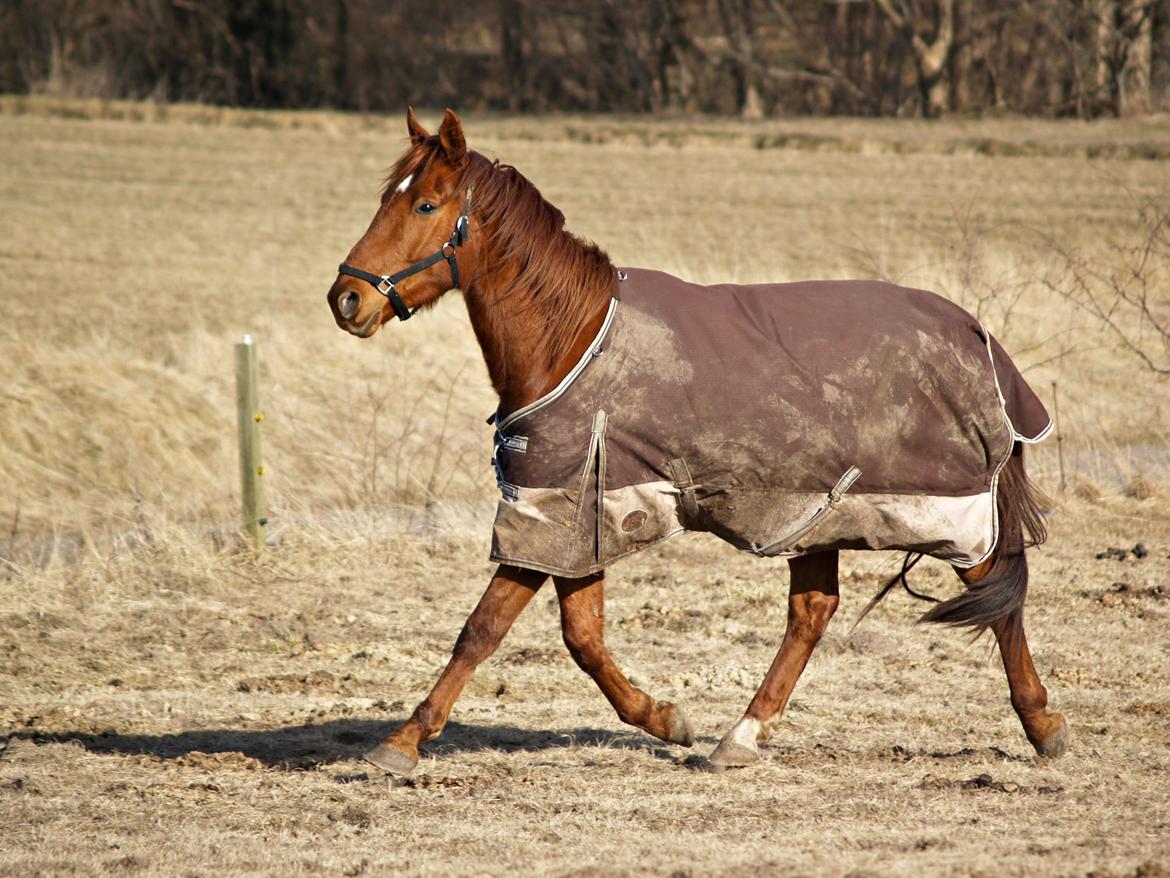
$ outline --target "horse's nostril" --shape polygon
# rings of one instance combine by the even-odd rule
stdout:
[[[353,317],[357,312],[360,304],[361,298],[359,294],[353,291],[350,291],[343,294],[339,299],[338,305],[340,313],[344,318],[349,319]]]

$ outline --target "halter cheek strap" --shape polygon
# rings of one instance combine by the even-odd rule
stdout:
[[[445,259],[450,267],[453,288],[461,288],[461,283],[456,252],[469,238],[468,216],[474,184],[468,188],[463,208],[450,238],[442,244],[438,250],[425,258],[391,275],[378,275],[345,263],[338,266],[339,274],[355,277],[370,284],[381,294],[387,298],[400,321],[408,320],[418,309],[409,309],[398,294],[396,286],[399,282],[424,270]]]

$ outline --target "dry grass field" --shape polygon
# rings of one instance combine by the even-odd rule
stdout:
[[[337,264],[372,216],[382,174],[404,145],[401,119],[1,99],[0,131],[0,875],[147,874],[969,875],[1168,876],[1170,863],[1170,389],[1087,314],[1050,288],[1062,266],[1053,244],[1109,265],[1141,235],[1134,205],[1170,191],[1170,119],[1104,123],[773,121],[757,126],[707,120],[464,117],[471,145],[519,166],[567,216],[570,228],[603,244],[619,263],[662,268],[697,280],[876,276],[940,290],[982,316],[1047,401],[1058,390],[1068,490],[1062,491],[1054,440],[1035,449],[1030,469],[1053,496],[1049,543],[1034,554],[1028,627],[1041,676],[1074,730],[1072,750],[1058,762],[1036,761],[1008,704],[1006,684],[991,643],[912,624],[921,606],[897,593],[850,635],[849,628],[896,557],[845,553],[842,607],[758,767],[719,775],[695,770],[686,752],[625,728],[561,647],[554,598],[541,594],[472,682],[412,778],[393,783],[370,772],[357,756],[427,692],[490,572],[486,548],[494,502],[485,417],[495,404],[461,303],[454,294],[432,313],[362,343],[335,328],[323,298]],[[785,618],[786,565],[742,555],[712,539],[688,535],[621,564],[610,574],[608,641],[620,665],[654,695],[686,706],[705,755],[742,711],[778,646]],[[247,331],[259,341],[273,546],[258,562],[240,546],[231,344]],[[937,594],[957,585],[943,564],[921,564],[913,582]]]

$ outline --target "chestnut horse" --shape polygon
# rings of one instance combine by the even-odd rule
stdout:
[[[563,216],[516,170],[468,150],[458,117],[448,109],[436,136],[427,133],[408,110],[409,148],[392,170],[371,225],[347,256],[327,296],[338,326],[365,339],[394,316],[403,321],[453,288],[460,288],[503,413],[516,412],[557,388],[600,332],[615,288],[616,269],[602,250],[563,229]],[[1066,749],[1069,736],[1064,718],[1047,710],[1047,693],[1035,670],[1022,625],[1027,578],[1024,546],[1043,539],[1043,527],[1024,474],[1019,442],[998,479],[999,541],[993,553],[975,566],[955,569],[965,588],[957,597],[935,606],[923,619],[994,632],[999,646],[1013,704],[1029,740],[1041,756],[1058,756]],[[769,737],[808,659],[838,606],[838,551],[820,551],[789,558],[791,576],[787,626],[779,651],[746,712],[710,755],[712,766],[745,766],[760,758],[758,745]],[[440,734],[456,699],[476,667],[494,652],[516,618],[550,576],[545,573],[502,563],[459,635],[447,666],[423,702],[365,758],[393,775],[409,773],[418,763],[418,746]],[[552,576],[559,601],[564,641],[576,663],[591,676],[622,720],[662,740],[685,746],[694,744],[693,729],[679,706],[656,700],[630,683],[612,659],[604,643],[604,573],[578,577]],[[905,566],[873,602],[904,577]]]

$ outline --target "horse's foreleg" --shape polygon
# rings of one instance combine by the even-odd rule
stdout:
[[[1047,710],[1048,699],[1047,691],[1040,680],[1030,653],[1023,624],[1023,610],[1020,608],[992,624],[1008,680],[1012,705],[1020,719],[1027,738],[1041,756],[1053,758],[1062,755],[1067,749],[1070,737],[1067,724],[1061,715]],[[959,576],[968,585],[974,584],[990,571],[993,562],[989,561],[968,570],[955,569]]]
[[[694,739],[692,728],[681,709],[670,703],[658,702],[630,683],[615,664],[604,643],[604,586],[603,573],[579,579],[554,578],[560,604],[563,636],[565,643],[578,666],[593,678],[622,721],[640,728],[660,739],[690,747]]]
[[[750,703],[744,716],[724,737],[709,759],[717,767],[745,766],[759,760],[758,744],[768,739],[817,643],[823,634],[838,605],[838,552],[832,551],[794,558],[789,561],[791,578],[786,631],[778,653],[763,682]]]
[[[474,611],[468,618],[456,642],[451,659],[430,693],[408,720],[387,736],[379,746],[365,755],[366,760],[390,773],[404,775],[412,771],[418,761],[418,744],[438,736],[458,696],[477,665],[493,653],[515,620],[547,578],[547,574],[500,565]]]

